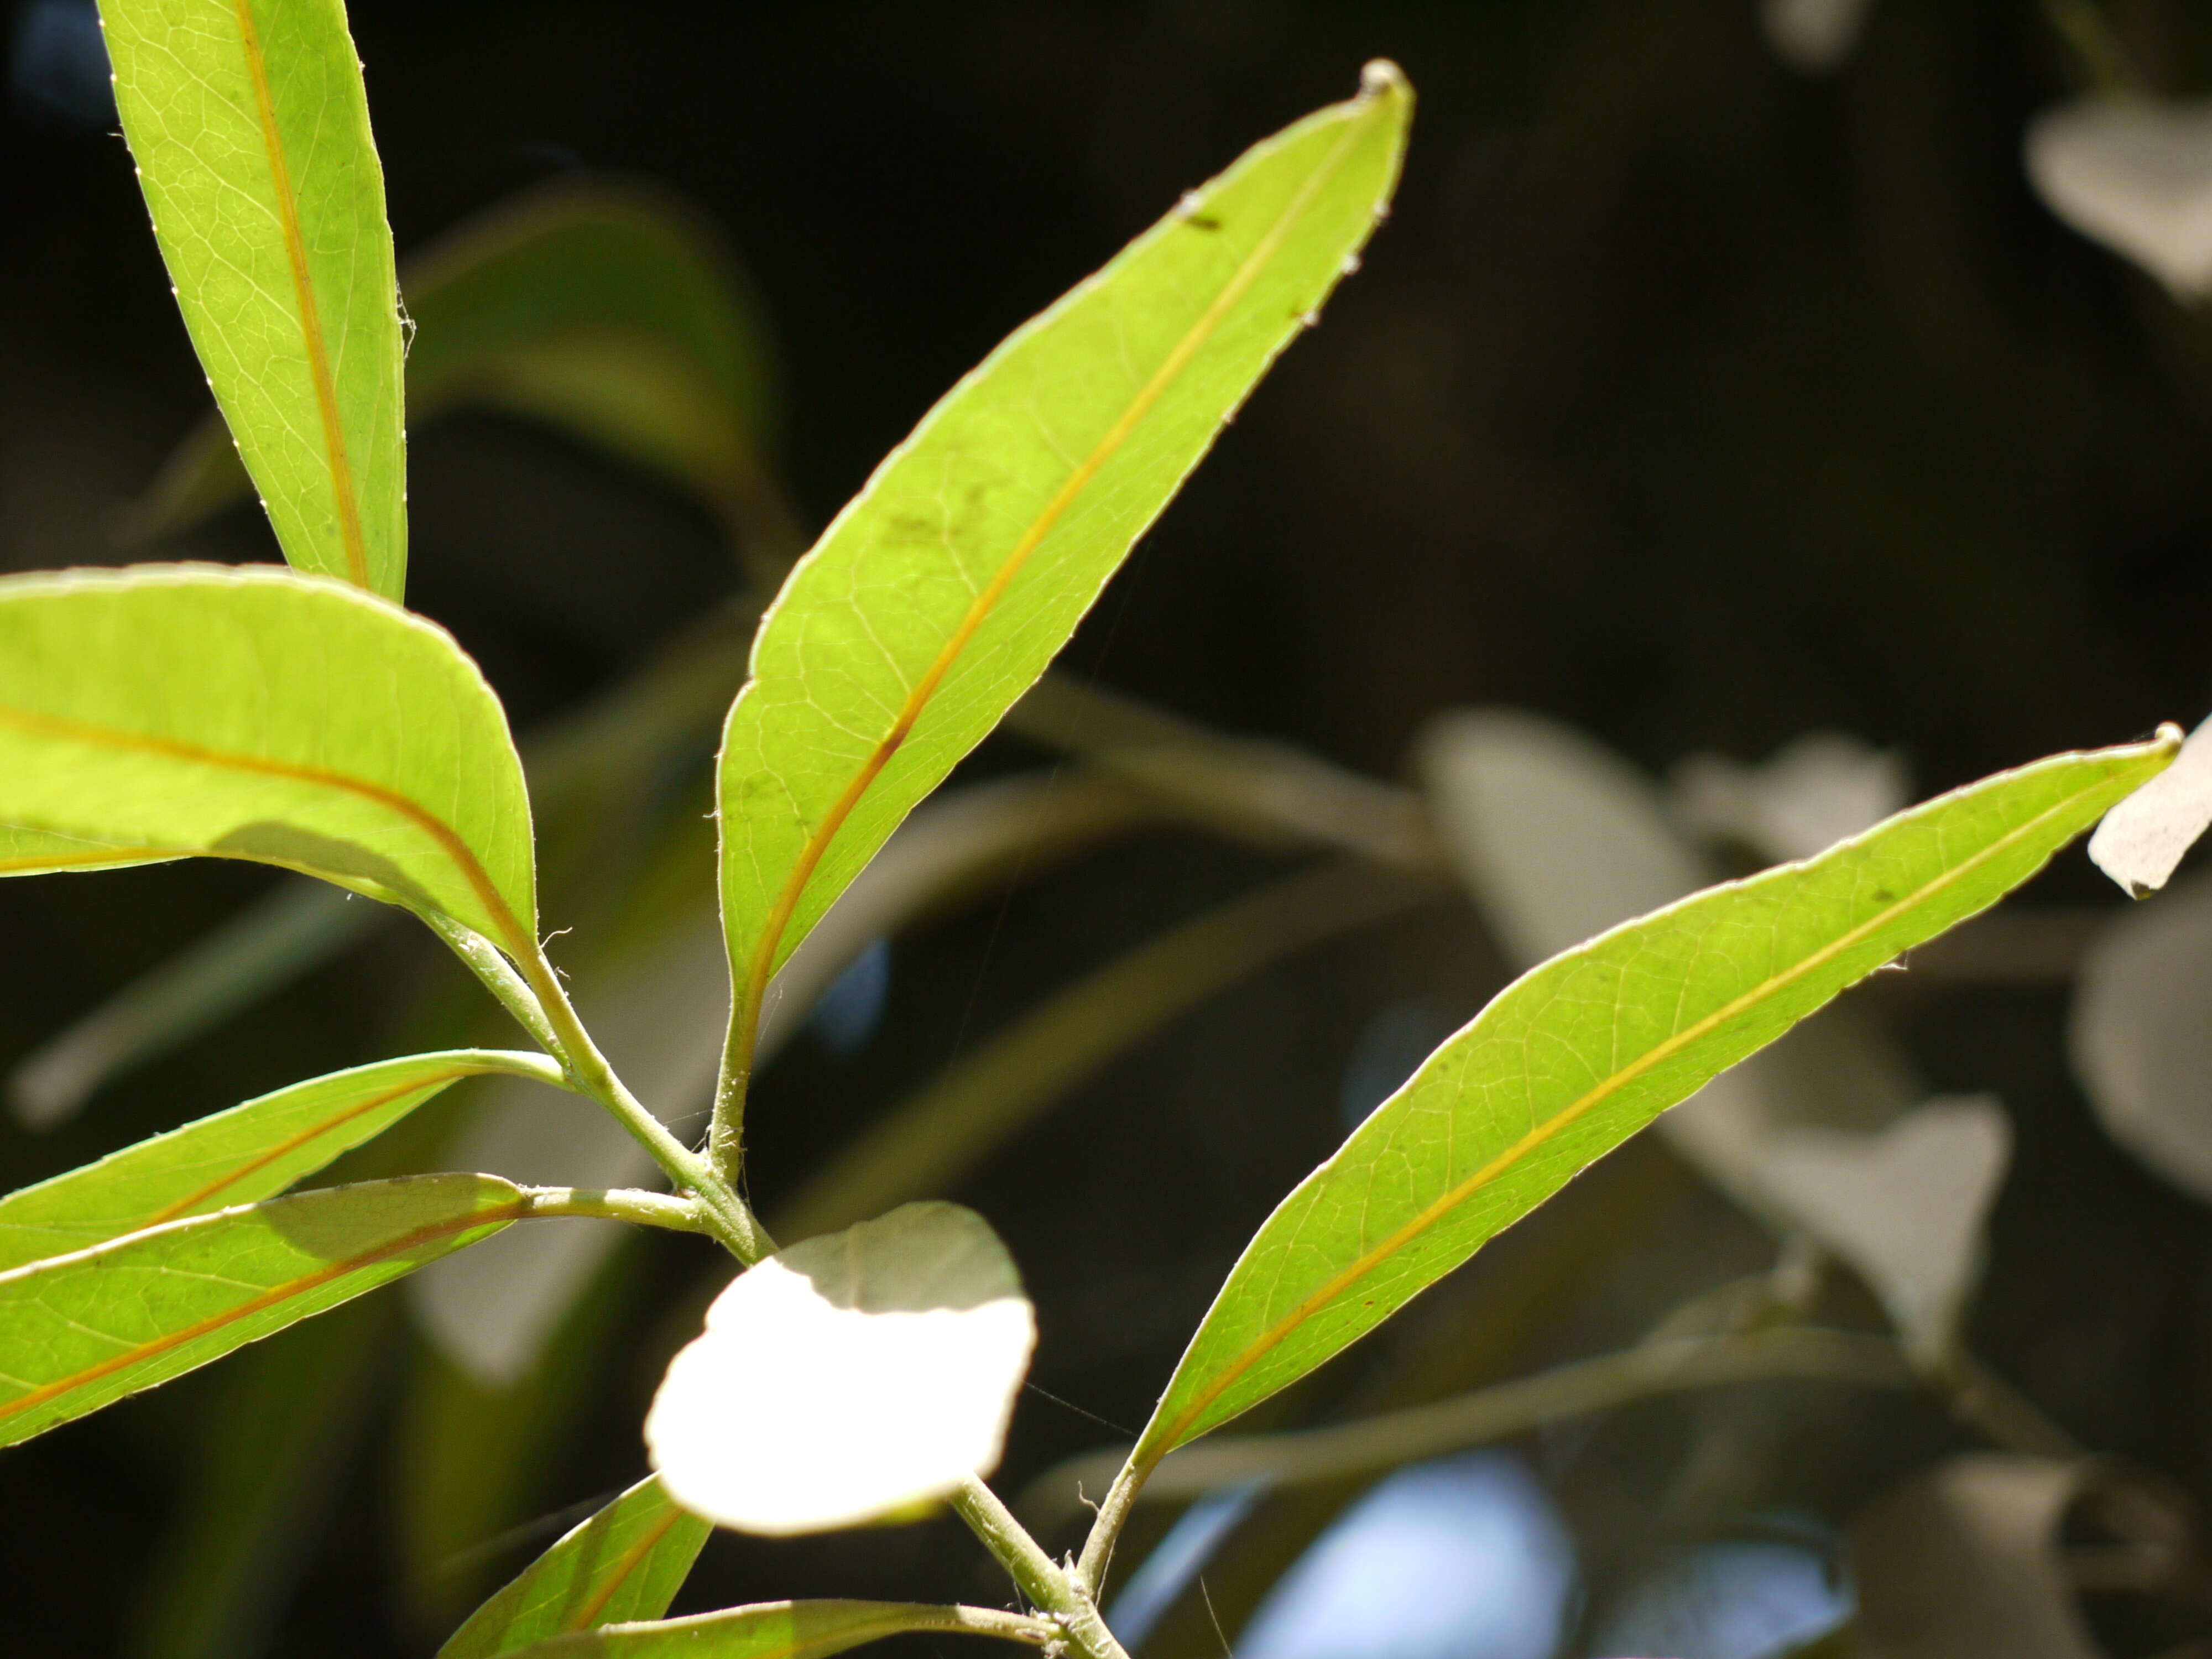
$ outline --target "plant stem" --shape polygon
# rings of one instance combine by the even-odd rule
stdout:
[[[612,1219],[689,1233],[713,1236],[714,1231],[696,1200],[636,1189],[594,1189],[568,1188],[527,1187],[522,1189],[531,1203],[531,1217],[565,1217]]]
[[[750,1265],[775,1249],[745,1204],[706,1160],[689,1148],[630,1093],[592,1040],[541,948],[524,967],[537,1001],[543,1009],[568,1073],[580,1091],[599,1102],[643,1146],[679,1188],[695,1194],[707,1230],[744,1262]]]
[[[1071,1645],[1085,1659],[1128,1659],[1107,1626],[1087,1589],[1059,1564],[1053,1561],[981,1480],[970,1475],[952,1496],[953,1507],[1006,1570],[1025,1597],[1057,1620]]]
[[[1957,1349],[1923,1370],[1926,1379],[1940,1392],[1954,1416],[2008,1450],[2052,1458],[2074,1459],[2086,1455],[2086,1448],[2011,1384],[1962,1349]]]

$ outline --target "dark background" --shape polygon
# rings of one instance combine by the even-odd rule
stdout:
[[[573,169],[642,173],[702,204],[750,268],[781,357],[784,468],[818,524],[961,371],[1251,141],[1352,88],[1364,58],[1395,58],[1422,100],[1398,208],[1318,331],[1299,343],[1107,595],[1072,656],[1098,678],[1223,727],[1296,739],[1346,765],[1394,778],[1422,721],[1449,706],[1509,702],[1575,720],[1656,770],[1696,750],[1756,758],[1808,728],[1839,727],[1906,752],[1923,793],[2060,748],[2125,739],[2212,702],[2212,326],[2041,208],[2018,160],[2025,120],[2079,84],[2059,38],[2033,5],[1885,0],[1845,70],[1808,79],[1775,62],[1745,0],[1575,0],[1574,3],[778,6],[357,3],[353,9],[400,253],[524,186]],[[1111,1423],[1135,1426],[1234,1252],[1278,1196],[1335,1142],[1342,1073],[1371,1018],[1413,998],[1463,1016],[1500,972],[1468,916],[1448,906],[1273,971],[1116,1066],[962,1192],[1006,1233],[1041,1303],[1040,1386]],[[2205,1217],[2103,1142],[2066,1076],[2057,990],[1923,997],[1899,1014],[1917,1060],[1942,1086],[2001,1091],[2021,1133],[1973,1332],[1978,1348],[2075,1433],[2211,1494]],[[0,137],[0,569],[118,561],[108,529],[205,400],[112,120],[18,75]],[[684,503],[534,431],[460,418],[414,435],[412,603],[457,630],[526,726],[600,687],[735,580],[705,520]],[[858,1061],[801,1050],[764,1086],[752,1181],[768,1200],[843,1132],[1054,983],[1268,872],[1267,864],[1188,837],[1162,837],[1088,860],[901,945],[888,1022]],[[1759,1264],[1765,1245],[1654,1148],[1638,1144],[1589,1178],[1299,1409],[1443,1344],[1437,1376],[1473,1382],[1627,1338],[1670,1297]],[[118,1654],[221,1385],[210,1372],[0,1457],[0,1651]],[[408,980],[447,970],[382,937],[36,1140],[0,1127],[0,1174],[13,1186],[299,1075],[380,1054]],[[250,870],[183,867],[0,886],[0,1064],[195,937],[263,884]],[[412,1340],[392,1325],[366,1410],[273,1614],[276,1652],[428,1653],[395,1562],[386,1434]],[[716,1540],[680,1607],[808,1594],[1004,1599],[957,1527],[945,1522],[796,1546]],[[1926,1408],[1827,1404],[1739,1415],[1761,1496],[1836,1515],[1951,1432]],[[635,1425],[665,1343],[653,1322],[708,1267],[684,1241],[658,1241],[585,1410],[543,1451],[547,1511],[636,1478]],[[1667,1504],[1710,1420],[1679,1406],[1609,1425],[1605,1479],[1560,1478],[1592,1581],[1682,1520]],[[2114,7],[2118,33],[2151,84],[2178,94],[2212,89],[2212,21],[2186,0]],[[1023,1405],[1003,1488],[1112,1432],[1036,1395]],[[266,530],[240,514],[171,552],[271,558]],[[2106,902],[2077,853],[2030,900]],[[1002,742],[983,769],[1034,758]]]

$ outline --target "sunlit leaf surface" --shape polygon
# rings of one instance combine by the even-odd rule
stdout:
[[[720,766],[723,905],[739,1006],[738,1066],[768,981],[895,827],[1030,686],[1258,380],[1353,262],[1395,185],[1413,98],[1395,69],[1376,65],[1358,99],[1325,110],[1256,148],[1052,308],[1014,334],[922,420],[794,570],[755,641],[751,679],[730,712]]]
[[[410,1056],[331,1074],[264,1095],[0,1199],[0,1270],[98,1244],[145,1228],[268,1198],[372,1138],[460,1079],[496,1071],[557,1080],[558,1068],[543,1055],[481,1050],[458,1050]]]
[[[675,1505],[656,1480],[648,1477],[568,1532],[470,1617],[439,1651],[438,1659],[492,1659],[548,1638],[604,1625],[659,1618],[680,1587],[711,1529],[708,1523]]]
[[[861,1601],[817,1601],[760,1604],[659,1622],[629,1624],[554,1638],[518,1650],[518,1659],[823,1659],[860,1644],[907,1632],[950,1632],[1002,1635],[1006,1632],[973,1622],[966,1608]]]
[[[406,556],[401,340],[392,240],[360,67],[340,0],[101,0],[120,115],[167,268],[197,350],[289,562],[300,568],[342,578],[396,599],[404,592]]]
[[[1143,1467],[1269,1395],[1349,1345],[1606,1152],[1874,969],[1999,899],[2131,790],[2170,763],[2175,744],[2166,740],[2050,759],[1942,796],[1819,857],[1705,891],[1571,950],[1520,979],[1437,1053],[1278,1208],[1244,1253],[1180,1364],[1137,1449]]]
[[[495,1231],[526,1212],[529,1201],[517,1188],[492,1177],[441,1174],[325,1189],[166,1224],[92,1249],[0,1273],[0,1445],[21,1440],[177,1376],[394,1279]]]
[[[301,871],[377,898],[456,921],[520,957],[534,950],[534,884],[528,799],[501,705],[472,661],[435,625],[344,586],[263,567],[139,566],[0,579],[0,875],[117,866],[196,854],[243,858]]]

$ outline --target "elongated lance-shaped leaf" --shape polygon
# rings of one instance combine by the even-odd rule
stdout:
[[[503,1072],[558,1084],[560,1067],[543,1054],[474,1049],[423,1054],[354,1068],[276,1091],[0,1199],[0,1271],[96,1245],[146,1228],[270,1197],[376,1135],[463,1077]]]
[[[2039,870],[2058,848],[2172,761],[2175,741],[2155,742],[2051,758],[1939,797],[1814,859],[1705,890],[1563,953],[1516,981],[1439,1050],[1280,1205],[1247,1248],[1187,1351],[1132,1458],[1137,1471],[1281,1389],[1340,1352],[1621,1141],[1870,972],[1992,903]]]
[[[481,1607],[441,1649],[436,1659],[492,1659],[549,1638],[606,1625],[659,1619],[677,1593],[713,1528],[678,1507],[653,1477],[630,1488],[567,1534]]]
[[[0,1273],[0,1445],[21,1441],[191,1370],[474,1243],[531,1212],[531,1200],[520,1188],[492,1176],[439,1174],[323,1189],[163,1224],[96,1247]]]
[[[535,904],[529,802],[501,707],[472,661],[437,626],[345,585],[276,569],[185,565],[0,579],[0,875],[118,866],[203,854],[287,866],[472,929],[521,958],[534,952]]]
[[[744,1077],[764,988],[809,930],[904,817],[1030,685],[1254,385],[1354,260],[1395,185],[1413,100],[1395,67],[1376,64],[1357,100],[1324,110],[1253,150],[1048,311],[1015,333],[928,414],[794,569],[755,639],[750,680],[731,709],[719,766],[723,905],[737,997],[726,1094]]]
[[[625,1624],[546,1640],[517,1650],[519,1659],[822,1659],[868,1642],[908,1632],[982,1634],[1044,1646],[1054,1645],[1057,1626],[1023,1615],[981,1608],[847,1601],[768,1602],[665,1621]]]
[[[404,592],[406,555],[401,340],[392,245],[360,68],[340,0],[100,0],[119,112],[179,302],[207,376],[290,563],[398,599]]]
[[[406,404],[413,428],[459,406],[490,407],[548,424],[689,489],[744,529],[753,529],[763,500],[754,460],[775,422],[774,358],[749,285],[713,228],[684,202],[636,181],[562,180],[491,208],[400,263],[400,284],[415,331],[406,361]],[[171,457],[130,526],[140,537],[178,531],[245,496],[249,481],[218,420],[211,419],[189,434]]]

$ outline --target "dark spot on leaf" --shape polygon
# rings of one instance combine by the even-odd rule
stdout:
[[[1877,902],[1889,902],[1894,900],[1895,895],[1892,890],[1886,888],[1878,888],[1874,891],[1873,897]]]
[[[1209,216],[1192,215],[1186,218],[1185,222],[1196,228],[1208,232],[1218,232],[1222,228],[1222,221],[1217,217]]]

